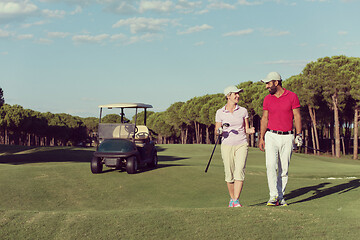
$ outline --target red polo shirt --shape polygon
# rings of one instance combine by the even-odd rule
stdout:
[[[285,89],[284,93],[278,98],[274,95],[269,94],[265,98],[263,104],[263,110],[268,110],[268,124],[267,128],[272,130],[283,131],[291,131],[293,128],[293,109],[300,107],[300,103],[297,95],[294,93]]]

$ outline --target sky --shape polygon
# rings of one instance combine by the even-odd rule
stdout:
[[[42,112],[65,113],[82,117],[99,117],[98,105],[126,102],[140,102],[153,105],[153,111],[159,112],[164,111],[174,103],[209,94],[222,93],[225,87],[247,81],[259,81],[272,71],[277,71],[286,79],[301,72],[308,63],[327,56],[343,55],[354,57],[360,57],[360,0],[195,0],[53,0],[0,0],[0,86],[3,90],[6,103]]]

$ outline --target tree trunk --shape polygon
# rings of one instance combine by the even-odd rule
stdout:
[[[213,142],[216,143],[218,136],[216,135],[215,128],[214,129]]]
[[[358,157],[358,117],[359,109],[357,108],[355,108],[354,119],[354,131],[353,154],[353,158],[355,161]]]
[[[198,122],[194,121],[194,129],[195,133],[193,134],[196,136],[193,136],[193,144],[195,142],[197,145],[198,141],[198,130],[197,123]]]
[[[305,143],[305,149],[304,150],[306,155],[308,152],[308,147],[307,149],[308,144],[309,134],[308,126],[305,130],[305,139],[304,137]]]
[[[209,131],[209,130],[211,126],[206,126],[206,144],[210,144],[210,139],[209,134],[210,136]]]
[[[198,129],[197,144],[202,144],[202,134],[203,136],[202,131],[203,133],[200,123],[197,123]]]
[[[181,126],[180,132],[180,136],[181,144],[184,144],[184,130]]]
[[[200,135],[199,130],[200,132],[199,123],[195,122],[195,140],[196,144],[199,144],[200,142],[200,136],[199,138]]]
[[[5,145],[8,144],[9,144],[9,140],[8,131],[6,127],[5,126],[4,135],[4,141]]]
[[[315,141],[315,140],[314,134],[315,135],[314,131],[315,133],[314,128],[312,123],[311,126],[311,131],[312,137],[312,141],[314,148],[315,149],[317,149]],[[313,154],[316,155],[316,153],[317,155],[316,150],[313,150]]]
[[[346,156],[345,144],[344,137],[341,137],[343,150],[343,155]]]
[[[338,104],[337,93],[336,93],[332,95],[333,104],[334,112],[334,125],[335,143],[335,156],[338,158],[340,158],[340,137],[339,120],[339,115]]]
[[[313,145],[315,149],[320,149],[319,140],[317,129],[316,116],[316,112],[314,108],[312,108],[309,104],[308,107],[309,112],[312,122],[312,126],[314,130],[315,140],[315,144],[317,145]],[[320,155],[320,152],[317,152],[318,155]]]
[[[0,141],[1,144],[5,144],[5,129],[2,129],[1,134],[1,143]]]

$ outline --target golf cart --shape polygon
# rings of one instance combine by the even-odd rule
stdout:
[[[158,161],[157,153],[154,142],[150,138],[149,130],[146,126],[146,112],[147,108],[152,108],[151,105],[140,103],[121,103],[117,104],[100,105],[100,114],[98,130],[98,137],[99,143],[91,161],[91,170],[93,174],[101,173],[104,165],[108,167],[119,169],[125,169],[129,175],[137,172],[138,167],[149,166],[155,168],[157,167]],[[121,123],[101,123],[102,109],[120,109]],[[124,120],[124,108],[132,108],[136,110],[135,117],[135,123],[126,123]],[[137,115],[139,107],[144,109],[144,125],[136,125]]]

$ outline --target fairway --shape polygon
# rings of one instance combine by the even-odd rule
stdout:
[[[250,147],[246,171],[246,179],[240,199],[243,208],[227,208],[229,199],[225,182],[219,147],[215,152],[208,173],[204,172],[214,145],[158,145],[159,165],[158,169],[145,169],[134,175],[104,167],[103,174],[92,174],[90,170],[90,160],[94,149],[62,147],[50,147],[36,148],[0,145],[0,239],[244,239],[357,239],[360,232],[360,161],[347,157],[339,159],[329,157],[298,154],[294,153],[290,165],[289,180],[286,197],[289,207],[265,207],[268,196],[264,153],[257,149]]]

